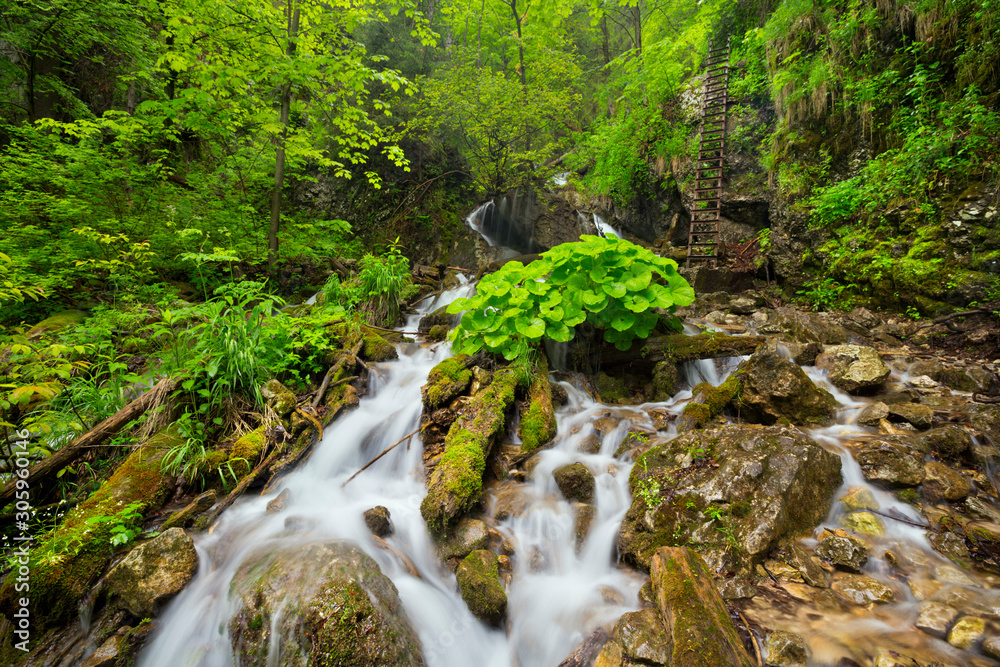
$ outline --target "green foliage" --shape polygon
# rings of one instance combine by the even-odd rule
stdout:
[[[844,302],[842,294],[846,291],[857,288],[856,284],[841,284],[832,278],[827,277],[821,280],[816,280],[806,284],[805,289],[800,290],[796,293],[804,298],[817,311],[824,310],[849,309]]]
[[[134,502],[125,506],[118,512],[111,516],[102,515],[90,517],[84,523],[89,526],[105,525],[109,527],[111,545],[117,547],[126,545],[141,533],[139,526],[144,516],[142,511],[144,507],[143,503]]]
[[[483,278],[478,285],[476,297],[456,300],[448,308],[449,313],[468,311],[450,335],[455,351],[470,354],[484,348],[511,360],[528,354],[531,345],[545,338],[560,342],[572,340],[575,326],[587,321],[604,332],[604,340],[626,351],[635,339],[647,337],[660,320],[654,309],[670,311],[693,302],[693,290],[679,273],[673,260],[657,257],[650,251],[612,235],[608,238],[583,236],[581,241],[556,246],[527,266],[515,261],[509,262],[498,271]]]
[[[330,276],[323,289],[325,303],[341,307],[348,312],[358,312],[370,324],[387,327],[394,326],[400,315],[400,306],[408,298],[414,294],[417,288],[412,282],[408,259],[403,255],[397,238],[381,255],[366,253],[359,262],[360,272],[348,281],[342,283],[337,273]]]

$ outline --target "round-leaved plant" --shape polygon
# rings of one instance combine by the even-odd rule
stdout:
[[[635,339],[648,337],[661,317],[654,309],[661,309],[671,313],[679,306],[689,305],[694,300],[694,291],[677,270],[676,261],[656,256],[651,251],[611,235],[607,238],[587,235],[578,242],[567,243],[554,247],[526,266],[516,261],[508,262],[499,270],[482,278],[473,297],[455,300],[447,309],[452,314],[466,311],[459,324],[450,334],[455,351],[470,354],[485,348],[512,360],[527,352],[531,345],[545,338],[560,342],[572,340],[576,326],[586,320],[603,331],[605,340],[626,351]]]

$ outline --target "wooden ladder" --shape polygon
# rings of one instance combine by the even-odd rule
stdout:
[[[730,44],[730,36],[723,47],[714,48],[710,38],[706,72],[705,92],[702,113],[702,124],[696,178],[695,198],[691,214],[691,224],[686,267],[690,268],[696,263],[712,267],[717,266],[720,244],[719,231],[725,150],[725,141]]]

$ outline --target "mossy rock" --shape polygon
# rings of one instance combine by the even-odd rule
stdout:
[[[239,479],[245,477],[259,462],[268,442],[265,428],[263,425],[239,438],[233,445],[230,451],[228,460],[233,471]]]
[[[89,498],[69,513],[62,523],[44,537],[30,555],[31,579],[31,607],[36,637],[45,629],[77,617],[79,604],[114,555],[115,548],[111,543],[111,529],[119,523],[112,518],[129,505],[136,504],[138,513],[145,515],[160,508],[173,488],[174,478],[163,474],[160,468],[162,458],[171,447],[182,444],[182,438],[169,429],[160,433],[132,452],[109,479]],[[16,600],[23,595],[15,591],[15,577],[12,572],[4,581],[0,589],[0,612],[9,615],[14,611]]]
[[[548,380],[548,367],[543,358],[539,363],[533,375],[529,389],[529,408],[522,416],[519,428],[519,435],[522,441],[521,450],[527,453],[534,452],[549,442],[556,434],[557,425],[554,410],[550,384]]]
[[[794,425],[807,425],[827,422],[831,419],[838,404],[835,398],[827,391],[816,386],[799,366],[781,357],[770,348],[761,347],[739,369],[743,386],[738,401],[734,401],[734,406],[745,421],[764,424],[774,424],[784,419]]]
[[[376,362],[381,362],[398,359],[398,352],[395,346],[381,335],[367,328],[363,328],[363,345],[360,354],[366,360]]]
[[[685,547],[675,548],[660,548],[652,559],[650,573],[655,602],[670,640],[670,660],[665,663],[675,667],[701,667],[705,665],[724,665],[738,667],[751,667],[755,664],[744,649],[724,603],[717,590],[710,570],[698,554]]]
[[[260,392],[265,404],[271,408],[280,418],[284,418],[295,408],[297,399],[294,393],[276,379],[269,379],[261,388]]]
[[[428,492],[421,504],[421,512],[431,531],[437,535],[444,534],[457,518],[477,504],[482,496],[482,478],[487,458],[497,437],[505,428],[507,412],[513,404],[519,380],[517,371],[510,368],[502,368],[494,373],[490,385],[472,398],[462,415],[453,423],[445,439],[445,450],[428,483]]]
[[[374,561],[349,540],[339,540],[325,543],[289,546],[275,551],[272,547],[250,556],[237,570],[230,588],[231,597],[239,602],[240,608],[228,623],[234,653],[240,664],[250,666],[277,665],[281,667],[382,667],[389,665],[404,667],[422,667],[424,663],[419,639],[409,623],[395,587]],[[268,660],[273,643],[278,640],[282,646],[277,664]]]
[[[496,626],[501,624],[507,608],[507,596],[499,580],[498,557],[491,551],[482,549],[471,552],[459,564],[456,574],[460,592],[471,612],[486,623]]]
[[[468,355],[461,354],[441,361],[428,374],[427,383],[421,388],[421,392],[424,408],[428,412],[432,412],[445,405],[466,391],[471,383],[473,374],[466,366]]]
[[[631,393],[623,378],[613,377],[602,372],[599,372],[596,378],[596,387],[599,395],[602,402],[613,404],[626,404],[631,402]]]
[[[746,425],[687,432],[666,443],[655,445],[638,459],[629,479],[633,502],[622,523],[619,535],[619,552],[625,560],[646,570],[654,553],[662,546],[691,545],[700,550],[713,569],[749,572],[784,538],[809,531],[828,513],[835,491],[841,483],[840,459],[795,429],[777,426],[759,427]]]
[[[105,580],[104,589],[110,597],[139,619],[156,616],[164,604],[181,591],[196,572],[198,565],[198,556],[192,539],[180,528],[172,528],[134,548],[108,574]]]
[[[706,427],[718,416],[723,413],[724,408],[729,404],[738,402],[740,393],[743,388],[741,373],[737,372],[730,375],[728,379],[717,387],[706,383],[702,383],[694,387],[692,399],[685,406],[677,423],[677,432],[682,432]]]

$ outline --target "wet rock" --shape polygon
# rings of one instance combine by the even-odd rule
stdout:
[[[385,665],[420,667],[424,664],[420,643],[406,616],[395,586],[380,570],[376,562],[349,541],[338,540],[261,552],[245,560],[233,578],[231,595],[241,606],[228,625],[235,658],[242,665],[271,664],[268,659],[273,643],[280,642],[284,658],[279,665],[324,664],[363,667],[381,667]]]
[[[118,633],[109,638],[99,647],[85,660],[79,663],[78,667],[115,667],[119,657],[119,648],[122,641],[122,635]]]
[[[781,538],[811,529],[828,511],[832,495],[841,482],[840,460],[795,429],[779,427],[732,426],[717,429],[687,432],[670,441],[652,446],[633,467],[630,479],[633,502],[622,523],[619,536],[619,550],[624,559],[645,569],[659,546],[689,544],[699,547],[713,569],[752,570],[754,564],[761,562]],[[659,484],[661,495],[652,494],[653,484]],[[669,488],[670,495],[657,504],[663,492]]]
[[[552,440],[556,433],[557,426],[553,406],[550,383],[548,379],[548,367],[543,354],[537,364],[530,383],[528,395],[529,408],[522,414],[518,432],[522,442],[521,448],[525,452],[532,452],[540,448]]]
[[[929,534],[929,539],[932,545],[936,550],[945,555],[954,558],[965,559],[969,557],[969,550],[962,538],[949,531]]]
[[[849,511],[876,508],[878,504],[870,490],[865,487],[859,486],[850,487],[838,501],[844,509]]]
[[[670,660],[663,663],[675,667],[701,667],[705,665],[724,665],[738,667],[750,667],[754,664],[744,650],[724,604],[716,589],[709,569],[697,554],[685,547],[677,548],[664,547],[659,550],[651,561],[650,573],[656,605],[670,641]]]
[[[621,646],[616,641],[607,641],[604,645],[594,662],[592,667],[624,667],[624,659]]]
[[[821,343],[825,345],[839,345],[848,342],[851,337],[851,333],[843,327],[833,322],[824,314],[801,311],[794,308],[779,308],[769,313],[768,322],[757,330],[763,334],[780,334],[793,341],[805,343],[813,342]]]
[[[266,513],[270,515],[278,513],[284,509],[291,497],[291,493],[290,489],[286,488],[280,492],[281,493],[269,502],[266,507]]]
[[[748,315],[755,311],[757,307],[757,303],[756,300],[745,297],[737,297],[730,302],[729,310],[734,314],[739,315]]]
[[[920,434],[917,438],[920,443],[921,449],[935,453],[940,457],[954,459],[960,457],[972,447],[972,438],[964,429],[956,425],[951,424],[933,429]]]
[[[198,559],[194,544],[190,537],[180,528],[172,528],[131,550],[125,558],[110,571],[105,581],[105,590],[132,614],[140,618],[155,616],[166,602],[182,590],[197,570]]]
[[[992,378],[990,373],[984,369],[975,367],[967,368],[947,365],[938,360],[922,360],[912,363],[908,370],[911,376],[929,376],[934,380],[956,390],[970,392],[989,392],[991,388]]]
[[[747,421],[765,424],[772,424],[785,418],[793,424],[800,425],[825,421],[833,416],[837,403],[833,396],[813,383],[799,366],[781,357],[769,348],[761,348],[743,364],[741,376],[743,388],[739,396],[739,408],[741,416]]]
[[[557,485],[565,498],[569,500],[577,500],[584,503],[589,503],[593,501],[595,486],[595,480],[593,475],[583,463],[577,462],[561,466],[552,471]]]
[[[862,566],[868,561],[868,550],[864,543],[843,531],[827,532],[817,546],[816,551],[817,555],[833,565],[855,571],[859,571]]]
[[[443,306],[422,317],[418,325],[418,331],[422,332],[426,332],[436,326],[445,326],[450,329],[457,325],[461,318],[461,314],[451,314],[447,313],[447,306]]]
[[[921,665],[914,659],[890,650],[880,650],[873,659],[872,667],[921,667]],[[940,663],[936,663],[935,667],[946,667]]]
[[[468,518],[463,518],[458,522],[449,538],[443,543],[439,545],[439,555],[444,560],[452,558],[463,558],[473,551],[487,548],[489,541],[489,534],[486,524],[480,520]]]
[[[894,598],[894,592],[891,587],[878,580],[863,575],[845,574],[835,580],[831,587],[833,591],[845,599],[857,605],[866,605],[874,603],[884,603],[891,602]]]
[[[590,504],[582,504],[577,508],[575,523],[576,549],[578,553],[582,548],[590,532],[596,513],[594,506]]]
[[[778,666],[803,666],[809,661],[808,653],[804,639],[796,634],[779,630],[771,632],[768,636],[765,645],[765,650],[768,664]]]
[[[270,379],[260,389],[261,398],[264,400],[265,405],[272,409],[279,417],[284,418],[295,408],[296,402],[296,395],[287,388],[276,379]]]
[[[804,582],[814,587],[825,588],[829,587],[829,576],[822,566],[818,559],[808,553],[801,547],[796,544],[791,546],[789,553],[789,564],[795,567],[802,575]]]
[[[942,639],[946,637],[948,630],[958,616],[959,612],[951,606],[939,602],[924,600],[920,605],[918,618],[915,625],[919,629],[928,634]]]
[[[486,550],[476,550],[467,555],[459,565],[456,574],[460,592],[471,612],[480,619],[494,626],[499,626],[506,612],[507,604],[507,596],[499,580],[498,558],[493,552]]]
[[[970,514],[989,521],[1000,524],[1000,510],[991,504],[975,496],[968,496],[965,501],[965,508]]]
[[[972,483],[960,473],[937,461],[927,461],[925,465],[925,479],[922,487],[925,495],[933,501],[942,499],[955,502],[964,499],[972,490]]]
[[[723,581],[719,587],[719,592],[724,600],[746,599],[751,598],[757,595],[758,591],[757,587],[742,577],[734,577]]]
[[[947,638],[948,643],[958,648],[965,650],[973,649],[984,637],[986,626],[984,619],[971,616],[963,616],[957,620],[948,633]]]
[[[981,646],[983,653],[995,660],[1000,661],[1000,637],[994,636],[986,637]]]
[[[923,455],[896,440],[886,439],[878,439],[863,443],[856,455],[856,459],[866,479],[901,486],[916,486],[924,480],[925,473]]]
[[[876,536],[884,536],[886,531],[886,526],[883,520],[871,512],[865,511],[856,511],[844,515],[841,522],[844,527],[857,533]]]
[[[650,389],[647,393],[647,399],[652,402],[662,402],[670,400],[676,392],[678,379],[678,370],[676,364],[669,360],[665,360],[656,363],[653,368],[652,379]]]
[[[887,418],[889,413],[888,406],[882,402],[875,402],[862,409],[857,418],[857,423],[862,426],[875,427],[879,425],[880,421]]]
[[[869,347],[854,345],[839,345],[827,348],[816,360],[816,367],[828,370],[828,378],[833,385],[850,394],[872,393],[882,388],[892,372],[883,361],[877,351]]]
[[[363,517],[366,525],[373,534],[379,537],[387,537],[393,534],[394,530],[391,522],[389,510],[383,506],[376,506],[364,512]]]
[[[425,411],[430,413],[446,405],[469,388],[472,378],[472,372],[465,366],[468,359],[467,355],[456,355],[440,362],[428,373],[427,383],[421,389],[422,399]]]
[[[933,410],[929,406],[917,403],[899,403],[888,406],[890,421],[895,417],[920,429],[925,429],[930,427],[933,421]]]
[[[804,583],[805,580],[801,572],[796,568],[784,562],[773,560],[768,560],[757,566],[757,572],[761,579],[768,577],[772,577],[781,581],[785,581],[795,583]]]
[[[793,362],[801,366],[811,366],[815,365],[817,357],[822,351],[821,347],[817,342],[803,343],[787,343],[785,346],[790,357]]]
[[[654,608],[627,613],[620,617],[613,631],[612,638],[621,648],[623,658],[632,661],[645,661],[639,664],[669,665],[671,660],[671,639],[665,629],[659,612]]]

